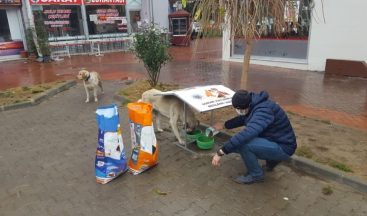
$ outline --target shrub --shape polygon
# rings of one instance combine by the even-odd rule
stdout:
[[[134,35],[134,39],[132,49],[132,51],[140,61],[142,61],[148,73],[148,81],[151,87],[154,87],[158,83],[161,67],[168,62],[171,58],[168,52],[169,43],[167,38],[162,32],[160,28],[156,28],[154,24],[151,24],[142,28],[140,32]]]

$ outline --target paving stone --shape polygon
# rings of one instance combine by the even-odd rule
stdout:
[[[161,215],[165,216],[180,215],[228,215],[232,216],[257,215],[366,215],[366,205],[367,195],[340,184],[309,176],[283,165],[278,166],[273,173],[266,173],[266,181],[260,184],[250,185],[238,185],[230,179],[246,171],[240,158],[235,155],[224,156],[220,169],[211,167],[211,157],[207,156],[195,157],[174,145],[174,135],[168,131],[157,133],[159,148],[159,165],[148,171],[136,176],[126,173],[106,185],[100,185],[95,182],[94,161],[97,138],[97,124],[95,120],[95,111],[98,106],[111,103],[114,92],[122,85],[117,82],[105,82],[105,92],[99,103],[84,103],[84,89],[80,84],[34,107],[9,111],[0,113],[0,136],[2,140],[0,156],[0,215],[8,216],[19,215],[107,215]],[[127,111],[124,106],[119,109],[125,147],[129,158],[131,152],[129,127],[127,123]],[[328,184],[333,188],[333,194],[327,196],[322,194],[321,189]],[[153,191],[157,189],[168,194],[160,195]],[[283,200],[288,197],[288,201]]]

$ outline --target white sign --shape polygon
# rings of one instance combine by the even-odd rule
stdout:
[[[199,112],[203,112],[212,110],[232,105],[231,101],[234,91],[222,85],[211,85],[207,86],[201,86],[172,91],[162,92],[161,95],[175,95],[183,101]]]
[[[98,18],[97,14],[90,14],[89,17],[90,17],[90,21],[92,22],[96,22],[98,19]]]
[[[126,22],[126,17],[106,17],[107,20],[121,20],[123,22],[124,19]]]

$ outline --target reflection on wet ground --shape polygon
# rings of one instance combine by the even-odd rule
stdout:
[[[325,119],[362,129],[367,130],[367,79],[348,77],[324,76],[325,73],[252,65],[249,74],[249,89],[256,91],[264,90],[268,91],[273,99],[283,105],[287,110],[308,116]],[[58,80],[73,79],[81,68],[98,71],[104,80],[121,80],[130,77],[134,79],[145,77],[145,70],[142,64],[131,53],[110,53],[100,57],[92,56],[73,56],[60,61],[42,64],[24,60],[0,62],[0,89],[36,84]],[[239,88],[242,67],[241,63],[221,61],[221,40],[217,39],[196,40],[190,47],[173,47],[169,50],[173,58],[171,62],[164,66],[161,72],[161,81],[166,82],[178,83],[182,86],[188,86],[212,84],[223,84],[235,90]]]

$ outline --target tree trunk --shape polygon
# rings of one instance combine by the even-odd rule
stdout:
[[[243,68],[241,78],[240,88],[246,90],[247,90],[248,79],[248,75],[250,64],[250,59],[252,51],[253,43],[253,39],[246,39],[246,46],[244,51]]]
[[[35,29],[33,32],[32,30],[33,41],[35,45],[36,50],[39,57],[43,57],[43,53],[42,55],[39,44],[37,39],[37,35]]]

